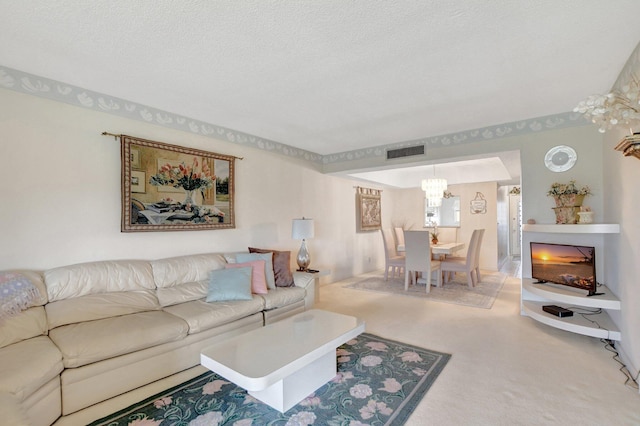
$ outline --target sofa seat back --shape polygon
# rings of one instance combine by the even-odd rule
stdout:
[[[160,305],[164,307],[205,298],[209,287],[209,273],[213,270],[224,269],[226,262],[222,254],[208,253],[167,258],[156,260],[150,262],[157,290],[157,295]]]
[[[103,261],[72,265],[48,270],[43,273],[49,301],[46,307],[49,330],[65,325],[114,317],[141,312],[159,310],[160,306],[157,299],[150,262],[141,260],[122,260],[118,261]]]

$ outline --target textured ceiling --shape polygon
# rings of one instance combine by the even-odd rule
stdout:
[[[322,154],[388,144],[569,111],[586,95],[608,91],[640,38],[640,0],[544,0],[540,1],[472,0],[462,2],[422,1],[317,0],[313,1],[238,0],[143,1],[117,0],[84,2],[39,0],[21,2],[0,0],[0,64],[6,66]]]

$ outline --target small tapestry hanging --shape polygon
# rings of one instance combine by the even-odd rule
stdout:
[[[381,190],[360,187],[356,187],[357,191],[356,198],[356,202],[357,228],[358,232],[381,230]]]

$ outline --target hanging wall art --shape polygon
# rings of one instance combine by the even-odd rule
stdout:
[[[124,135],[112,135],[120,138],[122,163],[121,168],[122,207],[121,226],[122,232],[138,232],[207,230],[235,228],[234,193],[234,162],[237,157],[157,142]]]
[[[358,232],[368,231],[372,231],[381,229],[381,190],[360,187],[356,187],[357,191],[356,199],[357,205],[356,213],[358,222],[357,227]]]
[[[486,200],[481,192],[476,192],[475,198],[470,201],[470,214],[486,214],[487,210],[487,204]]]

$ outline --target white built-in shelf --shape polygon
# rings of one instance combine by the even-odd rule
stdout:
[[[550,326],[575,333],[618,341],[621,340],[621,333],[606,310],[621,310],[620,300],[604,285],[597,288],[597,292],[605,294],[587,297],[587,291],[550,283],[536,284],[529,278],[523,278],[521,296],[522,312],[535,320]],[[577,234],[615,234],[620,233],[620,224],[606,224],[592,223],[590,224],[522,224],[522,231],[534,233]],[[573,311],[573,317],[559,317],[546,312],[541,308],[546,305],[557,305]],[[598,314],[593,314],[588,311],[601,310]]]
[[[590,224],[523,224],[521,229],[525,232],[556,233],[599,233],[603,234],[608,233],[620,233],[620,224],[600,224],[592,223]]]
[[[597,314],[585,315],[580,315],[579,310],[575,310],[573,316],[569,317],[558,317],[543,311],[542,306],[554,303],[536,301],[522,300],[522,308],[525,313],[532,318],[540,322],[553,327],[567,331],[594,337],[608,339],[616,341],[621,341],[621,333],[606,311],[604,310]]]
[[[620,301],[606,286],[602,285],[597,288],[597,293],[603,293],[602,295],[588,296],[586,290],[574,289],[571,287],[563,286],[550,283],[545,283],[535,284],[533,279],[522,278],[523,289],[542,298],[565,304],[578,305],[591,308],[598,308],[616,310],[621,310],[621,305]]]

